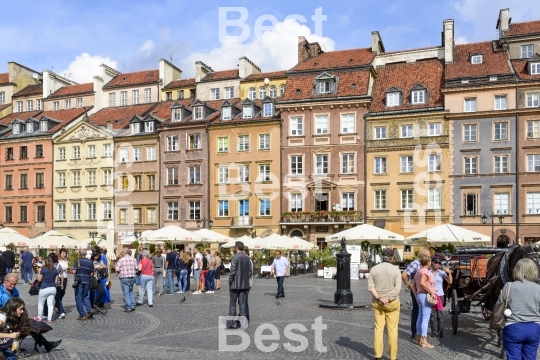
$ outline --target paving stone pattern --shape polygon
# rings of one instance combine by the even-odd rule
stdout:
[[[118,280],[114,278],[112,291],[114,302],[108,306],[108,315],[96,315],[92,320],[78,321],[70,279],[68,293],[65,298],[65,306],[68,312],[64,320],[56,320],[56,314],[52,325],[53,330],[45,335],[48,340],[63,339],[62,345],[50,353],[43,353],[31,358],[36,359],[131,359],[166,359],[187,358],[191,359],[302,359],[372,359],[373,316],[370,310],[360,309],[351,311],[322,309],[318,307],[318,300],[332,300],[336,284],[334,280],[322,279],[312,275],[302,275],[285,279],[285,298],[279,303],[274,297],[277,285],[274,279],[256,279],[249,295],[251,322],[246,332],[251,340],[249,347],[244,351],[237,353],[219,351],[218,317],[228,315],[228,301],[227,276],[222,277],[222,289],[212,294],[185,294],[186,303],[180,303],[184,294],[155,296],[153,309],[144,304],[132,313],[123,313],[122,308],[123,301]],[[488,325],[479,312],[460,315],[458,335],[451,335],[449,315],[445,320],[445,333],[443,339],[431,339],[436,349],[423,349],[410,341],[410,311],[407,304],[410,299],[410,294],[402,291],[400,298],[402,303],[399,328],[399,342],[398,359],[498,359],[500,351],[496,346],[496,334],[488,329]],[[271,352],[263,352],[257,348],[254,338],[258,326],[264,323],[274,324],[279,330],[278,348]],[[294,346],[300,344],[284,337],[284,328],[291,323],[303,324],[307,330],[304,334],[310,343],[305,351],[294,353],[286,350],[282,343],[290,342]],[[351,283],[356,305],[369,305],[371,300],[366,280],[358,280]],[[319,315],[328,328],[322,332],[323,345],[327,348],[326,352],[315,351],[314,334],[310,327]],[[37,296],[28,296],[28,287],[20,282],[18,287],[32,317],[37,315]],[[229,344],[239,344],[240,338],[236,336],[227,337]],[[33,345],[32,339],[26,339],[22,346],[31,349]],[[274,341],[263,341],[264,346],[268,346]],[[383,358],[388,359],[386,352]]]

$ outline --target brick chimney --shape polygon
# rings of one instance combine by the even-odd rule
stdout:
[[[196,69],[195,74],[195,80],[196,82],[200,82],[208,73],[213,72],[212,68],[207,65],[201,61],[197,61],[195,64]]]
[[[310,45],[306,38],[303,36],[299,36],[298,39],[298,63],[302,62],[310,58]]]
[[[443,39],[444,53],[445,63],[453,63],[453,58],[454,36],[454,19],[448,19],[443,21]]]
[[[370,34],[372,34],[372,53],[376,54],[377,55],[381,54],[385,52],[385,49],[383,44],[382,39],[378,31],[374,31]]]
[[[318,42],[313,42],[315,43],[309,43],[310,53],[310,57],[315,57],[319,55],[319,54],[323,52]]]
[[[509,8],[505,8],[500,10],[496,28],[499,30],[499,37],[503,37],[504,36],[504,32],[509,30],[510,19],[509,16]]]

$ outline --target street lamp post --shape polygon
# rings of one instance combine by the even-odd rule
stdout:
[[[208,222],[208,226],[209,230],[211,228],[213,224],[213,220],[212,220],[209,218],[203,217],[201,220],[200,218],[196,220],[197,226],[197,228],[201,228],[201,224],[202,224],[202,228],[206,228],[206,222]]]
[[[487,215],[484,213],[481,218],[482,222],[482,224],[486,224],[488,216],[489,217],[491,218],[492,234],[491,236],[492,240],[492,245],[494,245],[494,218],[497,217],[498,217],[500,225],[501,224],[502,224],[504,220],[504,216],[500,215],[493,214]]]

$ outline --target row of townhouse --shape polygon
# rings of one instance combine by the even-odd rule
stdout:
[[[91,84],[76,84],[47,70],[40,73],[11,62],[8,74],[0,74],[0,148],[4,161],[0,161],[0,220],[30,237],[53,228],[78,238],[87,238],[89,230],[104,233],[113,226],[118,240],[127,235],[173,224],[192,230],[205,226],[232,237],[245,235],[262,236],[275,232],[305,238],[319,245],[327,236],[364,221],[407,236],[443,222],[454,223],[491,236],[495,244],[539,241],[540,191],[540,54],[540,21],[511,23],[508,9],[502,9],[497,22],[499,39],[479,43],[455,45],[453,20],[444,20],[441,46],[386,53],[380,34],[373,31],[371,47],[329,52],[299,36],[298,64],[286,71],[264,72],[246,57],[239,58],[237,69],[218,71],[199,61],[195,65],[195,79],[182,79],[182,71],[162,58],[158,69],[124,74],[104,65]]]

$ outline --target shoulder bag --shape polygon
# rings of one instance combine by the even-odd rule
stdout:
[[[149,265],[151,261],[152,260],[148,259],[149,260],[145,266],[142,270],[143,271],[137,272],[135,279],[135,284],[139,286],[141,285],[141,277],[142,273],[146,270]],[[141,261],[142,263],[142,260]]]
[[[38,282],[36,279],[32,284],[30,290],[29,289],[29,294],[32,296],[38,295],[39,294],[41,282]]]
[[[505,325],[506,319],[504,315],[504,311],[508,308],[508,300],[512,283],[510,282],[507,291],[506,298],[503,303],[496,303],[493,308],[490,319],[490,329],[499,330],[503,329]]]
[[[72,286],[73,288],[77,288],[80,283],[80,278],[77,274],[79,270],[80,266],[80,260],[77,260],[77,268],[76,273],[74,277],[74,280]]]
[[[428,304],[433,306],[438,304],[438,301],[436,296],[432,294],[428,293],[426,295],[426,300]]]

